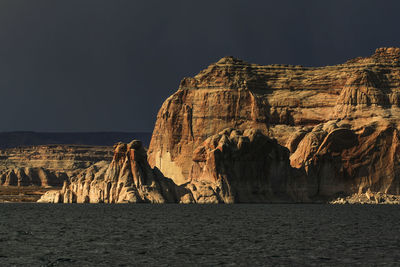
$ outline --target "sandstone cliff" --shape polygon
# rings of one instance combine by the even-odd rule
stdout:
[[[41,202],[163,203],[169,202],[184,203],[291,202],[329,201],[337,198],[330,203],[397,203],[400,195],[400,144],[399,140],[400,92],[400,48],[379,48],[371,57],[354,59],[340,65],[315,68],[281,65],[261,66],[230,57],[223,58],[194,77],[183,79],[177,92],[166,100],[159,111],[148,153],[148,164],[146,152],[139,141],[116,145],[111,163],[100,162],[72,176],[61,191],[50,191],[42,197]]]
[[[244,132],[228,128],[219,133],[208,138],[195,150],[193,154],[191,171],[189,175],[191,182],[187,187],[191,189],[193,195],[197,203],[259,203],[304,201],[308,201],[305,185],[304,174],[290,167],[289,160],[289,151],[274,140],[264,135],[258,130],[249,129]]]
[[[32,185],[45,187],[50,186],[62,186],[64,181],[97,162],[102,161],[111,161],[112,157],[112,147],[100,147],[69,145],[44,145],[42,146],[24,147],[0,150],[0,186],[28,186]]]
[[[354,59],[340,65],[314,68],[298,66],[278,65],[261,66],[230,57],[226,57],[211,65],[194,77],[183,79],[177,92],[166,100],[159,111],[148,153],[150,165],[158,168],[166,177],[170,177],[178,184],[186,184],[204,177],[205,182],[212,176],[215,181],[217,165],[206,171],[200,160],[193,162],[193,156],[198,155],[199,149],[203,151],[211,151],[213,147],[202,143],[225,128],[234,128],[240,131],[256,129],[277,140],[279,145],[287,147],[290,152],[290,161],[292,168],[305,173],[307,197],[311,198],[332,197],[337,195],[362,194],[367,190],[384,193],[399,194],[399,165],[400,71],[400,48],[380,48],[370,57]],[[302,193],[303,187],[299,185],[299,191],[290,194],[299,196],[300,201],[305,198]],[[230,200],[229,190],[225,190],[221,197]],[[298,184],[302,184],[302,177],[294,181]],[[235,162],[232,166],[241,166],[242,163]],[[249,169],[249,180],[254,176]],[[207,156],[211,157],[212,152],[204,152]],[[258,188],[268,188],[266,183]],[[242,182],[233,187],[240,187]]]
[[[135,140],[128,144],[119,143],[114,146],[114,155],[111,163],[101,162],[93,165],[76,176],[72,177],[69,182],[65,182],[62,190],[52,190],[43,195],[39,202],[64,203],[170,203],[181,202],[186,203],[193,202],[190,191],[181,186],[177,186],[173,181],[165,177],[156,169],[152,169],[147,161],[147,155],[141,141]]]
[[[289,158],[289,151],[277,143],[257,130],[250,130],[242,131],[231,129],[226,129],[221,132],[205,140],[194,152],[191,161],[192,166],[190,176],[191,181],[182,185],[175,184],[171,179],[167,178],[156,168],[151,168],[147,161],[147,155],[140,141],[135,140],[128,144],[120,143],[115,145],[113,161],[108,165],[105,161],[93,165],[65,183],[62,190],[52,190],[43,195],[39,202],[62,203],[203,203],[251,203],[308,201],[305,183],[305,173],[291,168]]]

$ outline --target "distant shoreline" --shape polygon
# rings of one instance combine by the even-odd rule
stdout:
[[[61,190],[62,187],[47,187],[47,188],[39,186],[0,186],[0,204],[9,203],[24,203],[47,204],[100,204],[111,205],[115,204],[120,205],[131,205],[142,204],[161,205],[165,204],[168,205],[172,204],[183,205],[212,205],[253,204],[265,204],[278,205],[282,204],[301,205],[309,204],[310,205],[382,205],[400,205],[400,197],[389,195],[381,196],[385,201],[379,203],[379,202],[370,199],[368,200],[364,194],[350,196],[346,198],[338,198],[328,201],[319,200],[308,202],[284,202],[280,201],[272,202],[248,203],[232,203],[228,204],[224,203],[215,204],[217,203],[206,204],[192,203],[188,204],[170,203],[157,204],[155,203],[41,203],[37,202],[43,194],[51,190]],[[388,199],[392,197],[392,201]]]
[[[16,131],[14,132],[0,132],[0,149],[5,149],[10,148],[43,145],[53,145],[57,144],[66,145],[80,145],[103,146],[111,146],[118,142],[129,142],[134,139],[141,139],[145,146],[149,145],[152,133],[150,132],[44,132],[22,131]]]

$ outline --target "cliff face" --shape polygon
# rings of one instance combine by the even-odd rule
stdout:
[[[249,63],[230,57],[223,58],[194,77],[183,79],[177,92],[166,100],[159,111],[148,153],[150,165],[158,168],[167,177],[171,178],[178,184],[187,183],[203,177],[207,181],[216,176],[215,171],[224,167],[216,165],[213,173],[212,168],[206,172],[201,162],[192,160],[199,150],[210,151],[212,146],[203,144],[207,139],[226,128],[234,128],[240,131],[251,129],[258,129],[271,138],[277,139],[278,144],[289,148],[291,167],[305,173],[308,197],[329,197],[338,194],[362,193],[369,189],[375,192],[399,194],[399,129],[400,107],[400,48],[379,48],[372,57],[354,59],[340,65],[315,68],[310,68],[298,66],[274,65],[263,66]],[[251,173],[237,175],[240,179],[255,176]],[[220,196],[229,198],[229,192]],[[238,166],[242,163],[235,163],[231,166]],[[301,190],[295,194],[302,196]],[[298,178],[295,183],[302,183]],[[210,157],[210,152],[205,153]]]
[[[97,162],[102,161],[110,162],[112,158],[112,147],[97,147],[69,145],[45,145],[43,146],[25,147],[0,150],[0,185],[5,186],[28,186],[33,185],[45,187],[50,186],[62,186],[64,181]]]
[[[292,169],[289,163],[289,151],[257,130],[250,130],[242,131],[231,129],[226,129],[221,132],[205,140],[194,152],[191,161],[192,167],[190,175],[192,182],[181,185],[175,184],[172,179],[167,178],[156,168],[151,168],[147,160],[147,155],[140,141],[135,140],[128,144],[120,143],[115,146],[113,159],[111,163],[101,162],[93,165],[65,183],[62,190],[52,190],[43,195],[39,202],[62,203],[237,203],[278,202],[309,201],[306,192],[304,176],[304,172]]]
[[[228,128],[217,134],[206,139],[193,153],[191,172],[189,176],[191,182],[187,187],[191,189],[194,199],[199,203],[243,203],[308,201],[304,185],[304,175],[300,172],[292,169],[289,163],[289,150],[278,144],[275,139],[271,139],[263,134],[258,130],[250,129],[241,131]]]
[[[355,193],[360,194],[369,190],[373,192],[379,192],[399,195],[400,177],[400,163],[399,156],[400,149],[399,134],[399,130],[391,124],[383,120],[383,121],[369,124],[356,130],[351,130],[343,128],[336,129],[326,135],[322,141],[317,146],[317,150],[305,165],[308,172],[309,180],[313,186],[308,192],[313,195],[330,196],[340,192],[349,195]],[[296,155],[292,155],[294,160]]]
[[[25,168],[18,168],[8,169],[4,171],[0,174],[0,186],[30,186],[32,185],[45,187],[58,186],[62,186],[64,181],[68,179],[68,175],[62,171],[54,171],[46,169],[40,167],[36,168],[27,167]]]
[[[101,162],[90,167],[71,179],[70,182],[65,182],[61,191],[48,191],[38,202],[65,203],[158,203],[193,202],[189,191],[183,187],[178,186],[171,180],[165,177],[156,169],[152,169],[147,161],[147,154],[140,141],[135,140],[128,144],[118,143],[114,148],[114,155],[111,163]]]
[[[41,198],[40,202],[117,203],[168,203],[307,202],[337,199],[334,203],[358,202],[375,203],[398,203],[400,192],[400,144],[399,140],[400,92],[400,48],[380,48],[370,57],[353,59],[341,65],[316,68],[278,65],[262,66],[248,63],[227,56],[192,78],[185,78],[181,83],[178,91],[166,100],[159,112],[149,149],[146,153],[140,141],[116,144],[111,164],[105,161],[94,164],[72,175],[61,191],[50,191]]]

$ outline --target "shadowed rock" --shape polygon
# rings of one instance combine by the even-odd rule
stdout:
[[[296,171],[291,168],[289,161],[289,151],[274,140],[264,135],[258,130],[251,130],[241,131],[228,128],[216,135],[209,137],[194,152],[192,169],[190,174],[191,182],[189,186],[197,203],[241,203],[306,201],[307,197],[301,185],[304,181],[303,177],[296,177]],[[298,182],[298,186],[293,193],[292,184]]]

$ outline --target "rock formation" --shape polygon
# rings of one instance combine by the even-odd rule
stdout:
[[[307,201],[306,189],[303,185],[305,181],[300,172],[292,169],[289,163],[289,150],[278,144],[275,139],[271,139],[263,134],[258,130],[249,129],[244,132],[228,128],[219,133],[208,138],[195,150],[193,154],[191,171],[189,176],[192,183],[188,184],[197,203],[256,203]]]
[[[135,140],[128,144],[120,143],[115,145],[113,161],[108,165],[103,162],[95,164],[64,184],[62,190],[50,190],[38,202],[63,203],[204,203],[251,203],[308,201],[303,173],[292,168],[289,163],[289,151],[277,143],[257,130],[250,130],[242,131],[231,129],[226,129],[221,132],[208,138],[194,151],[191,162],[190,182],[182,185],[176,185],[171,179],[167,178],[156,168],[151,168],[147,161],[147,155],[140,141]]]
[[[226,128],[234,128],[240,131],[251,129],[258,129],[269,137],[277,140],[279,145],[288,147],[290,154],[290,161],[292,168],[305,173],[307,195],[310,199],[319,198],[329,198],[342,194],[363,193],[367,190],[384,193],[399,194],[399,165],[400,71],[400,48],[380,48],[370,57],[352,59],[341,65],[314,68],[308,67],[284,65],[270,65],[264,66],[248,63],[232,57],[226,57],[211,65],[192,78],[183,79],[177,92],[166,100],[159,111],[148,153],[150,165],[158,168],[166,177],[170,177],[178,184],[186,184],[204,177],[207,182],[211,176],[215,178],[219,170],[208,170],[208,175],[201,162],[193,163],[193,155],[206,155],[211,157],[213,148],[210,140],[206,145],[202,143]],[[304,199],[302,192],[303,187],[299,185],[299,191],[290,194],[301,196],[299,200]],[[228,189],[220,197],[231,200]],[[291,180],[301,185],[302,178]],[[267,188],[268,184],[259,187]],[[228,142],[225,136],[223,142]]]
[[[8,169],[0,174],[0,186],[28,186],[33,185],[47,187],[56,186],[62,186],[64,181],[68,179],[68,175],[62,171],[53,171],[39,167],[34,168],[26,167],[27,168],[22,168]]]
[[[339,197],[331,201],[328,202],[331,204],[394,204],[399,205],[400,203],[400,196],[396,195],[388,194],[380,192],[376,192],[374,193],[369,190],[368,190],[364,193],[357,193],[344,197]]]
[[[177,186],[173,181],[165,177],[156,169],[152,169],[147,161],[147,155],[141,141],[135,140],[128,144],[119,143],[114,146],[114,155],[111,164],[99,163],[94,165],[85,170],[78,175],[72,178],[70,182],[65,182],[61,191],[53,190],[46,193],[38,202],[65,203],[170,203],[188,203],[193,202],[190,191],[181,186]]]
[[[57,186],[61,187],[68,178],[85,169],[97,162],[102,161],[110,162],[112,158],[112,147],[98,147],[70,145],[44,145],[42,146],[24,147],[0,150],[0,186],[28,186],[33,185],[46,187]]]
[[[50,191],[42,197],[41,202],[165,203],[169,202],[184,203],[294,202],[330,201],[334,203],[398,203],[400,192],[400,48],[380,48],[370,57],[352,59],[341,65],[313,68],[299,66],[277,65],[261,66],[230,57],[223,58],[194,77],[183,79],[177,92],[166,100],[159,111],[148,154],[139,141],[116,145],[112,162],[97,163],[70,178],[61,191]]]

